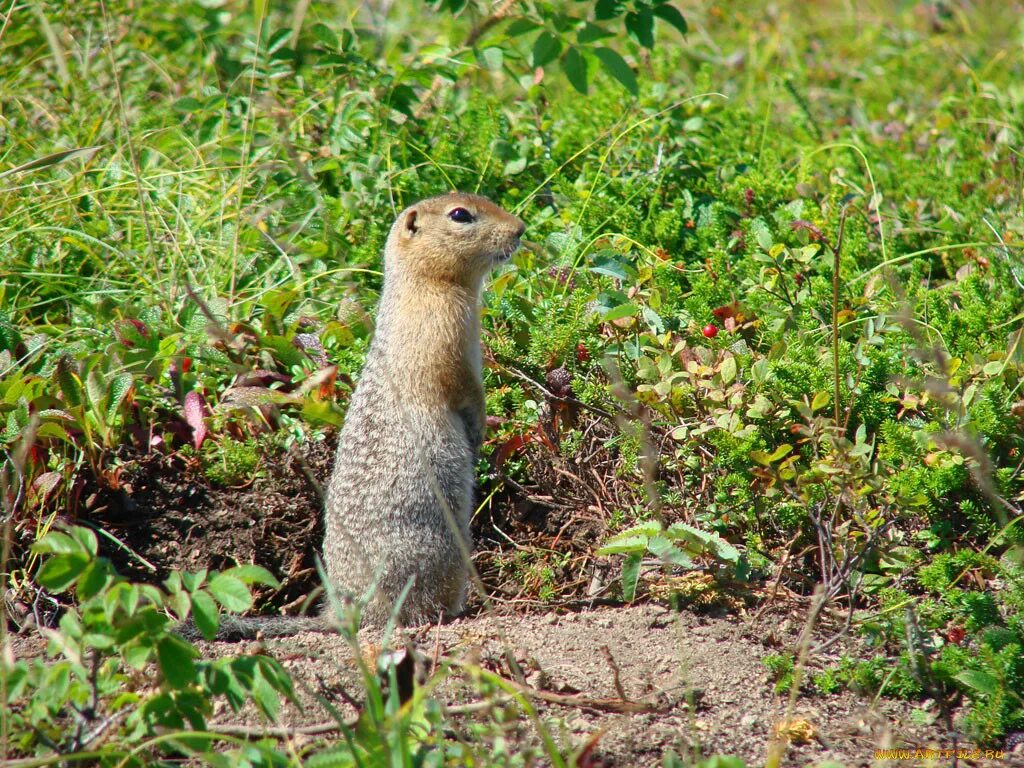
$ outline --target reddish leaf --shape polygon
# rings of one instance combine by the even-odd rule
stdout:
[[[193,391],[185,395],[184,412],[185,420],[192,429],[192,441],[195,448],[199,450],[207,435],[208,431],[204,421],[205,401],[200,393]]]
[[[519,451],[526,446],[528,442],[528,437],[521,435],[517,435],[512,437],[502,445],[495,453],[494,464],[496,473],[500,471],[506,461],[515,453]]]
[[[712,314],[719,320],[723,322],[730,318],[738,318],[742,321],[742,312],[739,304],[735,302],[730,304],[721,306],[712,310]]]
[[[814,242],[822,242],[824,239],[824,234],[821,229],[810,222],[799,218],[791,223],[791,227],[792,231],[806,231],[809,235],[810,240]]]
[[[261,387],[268,388],[274,383],[285,384],[292,384],[292,376],[264,369],[257,369],[239,375],[232,386],[234,388],[238,388]],[[287,390],[289,387],[283,387],[282,390]]]
[[[42,474],[36,478],[32,485],[33,494],[37,502],[41,503],[46,501],[60,483],[63,477],[61,473],[53,471],[49,471]]]

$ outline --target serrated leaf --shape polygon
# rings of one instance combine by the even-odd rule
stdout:
[[[287,393],[258,386],[237,386],[229,389],[223,393],[217,406],[218,411],[241,407],[255,407],[263,405],[298,405],[303,403],[302,397],[291,393]]]
[[[684,552],[676,546],[665,536],[660,535],[651,538],[648,543],[648,549],[651,553],[665,562],[680,566],[686,568],[694,568],[692,560],[687,553]]]
[[[257,666],[257,673],[252,681],[251,694],[253,701],[257,706],[271,721],[275,721],[280,708],[280,696],[271,684],[264,678],[261,668]]]
[[[184,113],[191,113],[200,110],[203,105],[199,100],[193,97],[185,97],[175,101],[172,106],[172,109],[177,112]]]
[[[234,612],[241,612],[250,608],[252,604],[252,597],[247,587],[239,578],[222,573],[213,576],[208,583],[208,590],[225,609]]]
[[[665,333],[665,326],[664,321],[654,310],[644,304],[641,308],[641,313],[646,323],[655,333],[660,334]]]
[[[74,552],[55,555],[49,558],[38,571],[36,579],[39,585],[52,592],[59,593],[64,591],[70,587],[84,571],[91,561],[90,557],[84,552]]]
[[[80,543],[69,535],[63,532],[57,531],[51,531],[32,545],[32,551],[36,554],[48,554],[71,553],[82,552],[82,547]]]
[[[339,38],[335,32],[328,26],[322,23],[317,23],[312,25],[310,30],[315,37],[328,48],[334,50],[340,48]]]
[[[122,373],[115,376],[110,383],[108,401],[107,418],[108,424],[116,416],[122,404],[128,396],[133,387],[133,378],[131,374],[127,373]]]
[[[645,535],[635,535],[637,536],[616,537],[608,542],[597,550],[598,556],[606,556],[616,554],[639,552],[646,551],[647,544],[649,537]]]
[[[194,681],[196,674],[194,659],[197,654],[196,650],[186,642],[175,635],[168,635],[160,639],[157,645],[157,659],[162,675],[169,685],[174,688],[184,688]]]
[[[94,557],[98,552],[98,543],[96,535],[93,531],[82,526],[72,526],[68,531],[71,538],[78,542],[82,549]]]
[[[70,407],[76,407],[82,405],[82,389],[81,382],[71,360],[68,356],[62,356],[57,363],[54,374],[65,402]]]
[[[270,571],[260,566],[253,564],[246,564],[234,567],[222,572],[222,575],[234,577],[246,584],[252,584],[257,583],[276,588],[280,586],[279,582]]]
[[[638,82],[635,74],[623,57],[613,50],[606,47],[601,47],[594,50],[594,54],[600,62],[605,72],[623,86],[630,94],[637,96],[639,92]]]
[[[561,63],[567,78],[572,86],[581,94],[586,95],[588,91],[588,65],[587,61],[576,49],[571,47],[567,50],[566,54]]]
[[[88,372],[85,378],[85,392],[89,402],[97,419],[101,419],[105,418],[106,410],[104,406],[108,389],[106,375],[97,367],[93,367]]]

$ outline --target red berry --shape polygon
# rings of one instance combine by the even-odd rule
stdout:
[[[716,337],[719,331],[716,325],[712,324],[707,324],[702,330],[702,332],[705,337],[710,339]]]

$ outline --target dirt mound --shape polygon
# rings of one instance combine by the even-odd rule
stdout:
[[[280,589],[260,591],[257,606],[283,608],[297,605],[320,584],[315,565],[322,537],[322,502],[318,488],[328,478],[334,451],[329,442],[310,442],[303,445],[301,458],[291,452],[265,457],[250,486],[229,488],[213,486],[196,466],[187,464],[179,457],[155,453],[125,457],[116,476],[86,493],[84,520],[102,528],[111,536],[101,538],[102,554],[110,558],[119,572],[133,580],[153,582],[164,578],[173,570],[223,570],[235,565],[253,563],[269,569],[281,582]]]

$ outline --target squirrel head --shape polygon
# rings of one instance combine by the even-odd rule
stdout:
[[[453,192],[421,201],[408,207],[400,214],[391,230],[385,253],[385,268],[389,272],[427,280],[441,280],[472,288],[478,287],[488,272],[497,264],[508,260],[518,248],[525,226],[521,220],[482,196]]]

